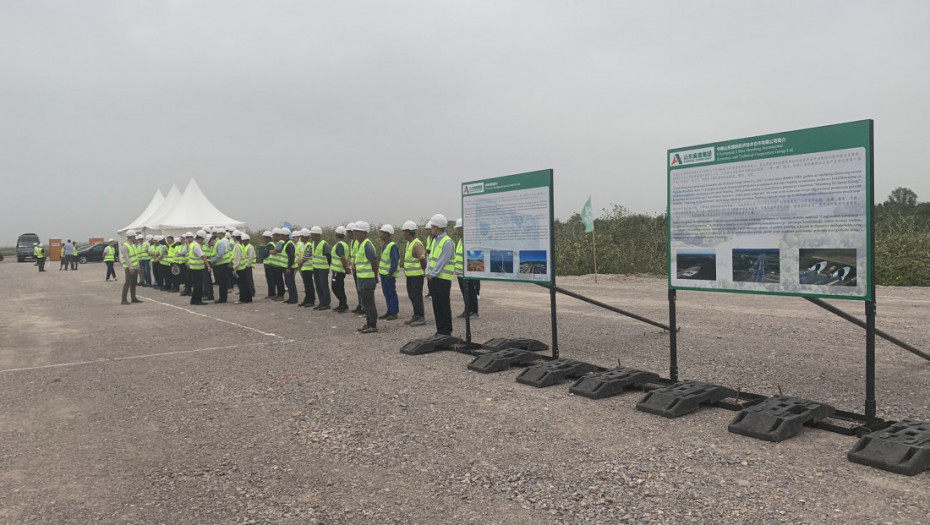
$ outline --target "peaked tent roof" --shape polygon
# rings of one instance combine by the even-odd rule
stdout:
[[[119,230],[118,233],[123,233],[131,229],[141,228],[145,222],[161,205],[164,202],[165,198],[160,190],[156,190],[149,204],[139,216],[127,226]]]
[[[181,192],[174,183],[159,208],[142,223],[138,229],[142,229],[155,230],[159,229],[158,225],[161,219],[169,214],[175,207],[181,197]]]
[[[244,227],[247,223],[233,219],[219,211],[200,189],[196,181],[192,178],[183,194],[169,213],[158,218],[156,226],[155,221],[150,221],[152,227],[162,230],[174,230],[198,228],[204,226],[225,226]]]

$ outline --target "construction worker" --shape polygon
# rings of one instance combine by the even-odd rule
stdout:
[[[331,248],[326,241],[322,239],[322,228],[319,226],[313,226],[309,231],[312,240],[311,245],[313,272],[313,278],[320,304],[313,309],[318,310],[329,310],[331,299],[329,287],[329,274],[331,263]]]
[[[47,271],[44,268],[46,260],[46,256],[44,248],[40,245],[36,245],[34,249],[34,255],[36,259],[36,263],[39,269],[38,272],[43,272]]]
[[[189,277],[190,276],[187,264],[189,253],[190,245],[193,240],[193,232],[187,232],[179,236],[179,241],[175,255],[175,263],[179,269],[179,274],[177,277],[177,290],[180,296],[187,296],[191,295],[191,289]],[[183,283],[183,288],[180,287]]]
[[[316,296],[313,279],[314,264],[313,257],[313,244],[310,239],[311,234],[311,230],[304,228],[299,231],[301,241],[297,246],[298,256],[298,265],[305,293],[304,300],[297,305],[300,307],[311,307],[315,306],[316,300]]]
[[[136,232],[133,230],[126,231],[127,241],[122,244],[120,251],[120,260],[124,269],[124,276],[125,280],[122,291],[121,304],[126,305],[131,304],[127,297],[129,294],[132,303],[140,303],[143,301],[136,299],[136,291],[137,277],[141,271],[139,265],[140,249],[135,246]]]
[[[441,214],[436,214],[430,219],[432,234],[434,240],[426,272],[427,281],[432,283],[432,302],[437,332],[436,335],[451,335],[453,329],[450,297],[451,285],[454,274],[454,245],[444,231],[449,221]]]
[[[145,238],[142,244],[142,251],[140,257],[140,267],[142,271],[142,281],[141,286],[146,287],[150,287],[152,284],[152,256],[150,252],[153,235],[149,234]]]
[[[467,280],[464,278],[465,262],[465,257],[463,245],[463,218],[458,218],[455,224],[455,231],[457,238],[454,260],[454,269],[465,306],[465,310],[458,316],[461,318],[468,316],[475,318],[479,317],[478,312],[478,304],[476,280]]]
[[[274,245],[272,231],[267,230],[262,233],[262,244],[261,249],[264,273],[268,290],[268,293],[265,299],[273,299],[276,295],[274,275],[273,267],[269,258]]]
[[[358,278],[355,269],[355,261],[358,244],[358,238],[355,229],[357,224],[353,222],[348,224],[346,227],[349,238],[349,261],[356,290],[358,303],[356,308],[352,312],[356,314],[364,314],[364,310],[361,299],[361,293],[358,284]]]
[[[213,270],[213,274],[218,287],[219,299],[215,300],[215,304],[222,304],[227,302],[228,297],[229,283],[231,276],[231,270],[230,265],[233,259],[233,254],[228,239],[225,238],[226,232],[224,228],[220,228],[215,231],[216,241],[214,244],[214,253],[210,260]]]
[[[406,242],[404,261],[403,265],[406,281],[407,295],[411,302],[413,310],[413,315],[405,324],[412,326],[420,326],[425,325],[423,294],[424,271],[426,267],[426,251],[423,244],[416,236],[417,227],[415,221],[407,221],[402,226],[404,238]]]
[[[106,282],[109,282],[111,273],[115,282],[118,279],[114,267],[114,263],[117,257],[117,248],[115,239],[111,238],[108,241],[108,245],[104,248],[103,257],[103,262],[107,265]]]
[[[427,255],[431,254],[432,250],[434,246],[435,240],[432,233],[432,223],[429,221],[426,222],[425,228],[427,236],[425,243],[425,251]],[[431,298],[432,286],[432,281],[427,279],[426,286],[427,284],[427,291],[426,298]]]
[[[60,247],[60,264],[59,271],[63,270],[67,271],[70,267],[70,256],[68,253],[68,248],[70,244],[73,254],[73,245],[71,245],[70,238],[65,244]]]
[[[297,257],[296,248],[291,238],[291,230],[285,227],[281,229],[283,234],[281,234],[283,245],[281,251],[285,265],[283,274],[288,296],[284,304],[298,304],[298,295],[296,285]]]
[[[203,277],[204,274],[210,275],[210,268],[206,254],[202,250],[201,243],[205,242],[207,234],[204,230],[200,230],[196,232],[194,239],[190,244],[188,251],[188,257],[187,264],[191,279],[192,289],[190,303],[192,305],[203,305],[208,304],[203,301],[203,290],[204,282],[208,280]]]
[[[370,225],[364,221],[356,221],[354,230],[357,248],[355,258],[355,272],[361,300],[361,304],[367,323],[357,331],[364,333],[370,333],[377,332],[377,310],[374,295],[378,280],[377,268],[378,264],[378,254],[368,236]]]
[[[246,244],[249,239],[248,235],[238,231],[234,231],[233,237],[236,241],[233,248],[232,274],[236,277],[239,290],[239,299],[235,304],[244,304],[252,302],[251,284],[251,269],[249,265],[248,254],[247,249],[250,247]]]
[[[202,230],[205,234],[204,242],[201,246],[201,250],[206,258],[208,266],[207,271],[202,272],[203,288],[203,301],[211,301],[215,300],[213,285],[214,285],[214,276],[211,261],[215,255],[215,247],[216,239],[213,227],[205,226]]]
[[[335,230],[336,236],[338,240],[332,250],[331,255],[332,285],[332,291],[339,303],[334,311],[338,313],[343,313],[348,310],[347,299],[345,292],[345,278],[347,268],[350,268],[349,259],[349,247],[345,240],[346,234],[346,228],[342,226],[338,226]]]
[[[380,276],[383,294],[386,302],[387,312],[379,318],[385,320],[394,320],[398,319],[399,303],[396,288],[396,279],[399,274],[400,262],[399,251],[392,239],[394,232],[393,226],[385,223],[380,229],[380,236],[383,247],[378,267],[378,272]]]

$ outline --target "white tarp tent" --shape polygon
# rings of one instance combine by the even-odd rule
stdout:
[[[152,216],[165,200],[164,195],[157,189],[149,204],[139,216],[127,226],[117,231],[120,235],[124,235],[129,229],[141,229],[148,218]]]
[[[157,210],[150,215],[141,225],[135,229],[138,233],[155,235],[161,233],[159,227],[160,221],[174,209],[182,196],[180,191],[174,183],[170,189],[164,200]]]
[[[204,226],[231,226],[239,228],[245,227],[246,223],[231,218],[220,211],[216,207],[203,193],[194,179],[191,179],[183,194],[169,211],[165,214],[147,222],[147,226],[160,230],[161,235],[171,235],[176,236],[187,231],[193,231]]]

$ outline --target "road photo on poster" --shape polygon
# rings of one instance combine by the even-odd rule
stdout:
[[[712,281],[716,280],[716,252],[712,250],[678,250],[676,257],[678,271],[677,278],[682,279],[704,281]]]
[[[853,249],[799,249],[799,283],[809,285],[834,286],[856,286],[857,277],[856,270],[857,252]]]
[[[774,249],[733,249],[732,254],[733,282],[739,282],[776,283],[780,282],[780,250]]]
[[[871,300],[873,287],[869,280],[873,268],[871,239],[873,122],[865,120],[853,122],[671,149],[667,158],[668,196],[668,270],[669,288]]]
[[[527,281],[546,284],[553,282],[554,268],[552,254],[552,170],[544,170],[462,183],[463,247],[468,254],[464,277],[471,279]]]

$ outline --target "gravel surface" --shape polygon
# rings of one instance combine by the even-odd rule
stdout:
[[[37,273],[33,264],[0,263],[0,399],[0,523],[272,523],[276,524],[459,523],[490,524],[604,523],[926,523],[930,510],[930,473],[904,477],[846,461],[856,438],[811,428],[779,444],[728,433],[734,412],[710,407],[673,421],[634,410],[641,391],[595,401],[568,394],[568,383],[540,390],[514,382],[521,369],[486,375],[467,371],[470,356],[449,352],[407,357],[397,351],[408,340],[431,335],[434,329],[381,321],[378,334],[356,334],[363,319],[263,301],[248,305],[210,305],[193,310],[179,296],[140,288],[141,305],[119,306],[120,283],[105,283],[102,264],[82,265],[79,271]],[[864,331],[800,299],[736,294],[679,292],[680,378],[717,382],[746,392],[802,396],[854,412],[864,411]],[[618,363],[668,376],[668,333],[563,296],[558,305],[561,354],[610,368]],[[548,291],[531,284],[484,283],[480,317],[473,325],[474,339],[527,336],[550,342]],[[880,417],[930,419],[930,363],[879,339],[877,347],[877,397]],[[662,322],[668,320],[666,280],[637,276],[560,278],[559,285]],[[921,349],[930,349],[930,294],[925,288],[879,288],[877,325]],[[833,302],[862,318],[861,302]],[[455,292],[453,311],[462,311],[461,297]],[[400,314],[409,316],[409,303],[402,297]],[[465,331],[461,319],[455,319],[456,334]]]

